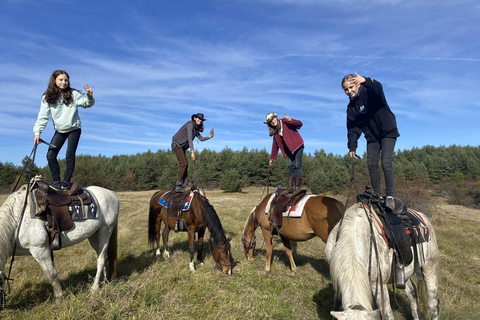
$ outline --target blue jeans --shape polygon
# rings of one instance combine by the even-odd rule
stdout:
[[[300,148],[295,151],[295,153],[291,153],[289,149],[285,147],[285,152],[286,152],[289,165],[288,166],[288,176],[291,177],[302,177],[303,175],[302,168],[303,152],[304,148],[303,144]]]
[[[385,138],[378,142],[373,142],[367,143],[367,163],[369,170],[370,178],[373,190],[381,195],[381,178],[378,164],[381,153],[381,163],[384,174],[386,186],[386,196],[395,196],[395,180],[392,160],[394,149],[396,142],[396,138]]]
[[[48,163],[52,176],[53,181],[60,181],[60,172],[59,165],[57,159],[57,155],[67,139],[68,139],[67,149],[66,154],[66,170],[65,175],[63,181],[70,182],[71,177],[72,177],[75,165],[75,161],[76,151],[80,137],[81,133],[81,129],[77,129],[66,133],[61,133],[56,131],[50,143],[56,147],[49,147],[47,154],[47,159]]]

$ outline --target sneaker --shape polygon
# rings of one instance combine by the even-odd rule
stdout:
[[[70,184],[64,181],[54,181],[51,185],[50,184],[51,188],[57,191],[68,190],[70,188]]]
[[[389,196],[386,199],[385,208],[388,209],[393,212],[395,208],[395,201],[393,197]]]

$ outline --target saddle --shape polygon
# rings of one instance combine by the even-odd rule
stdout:
[[[280,229],[282,225],[282,214],[286,207],[292,207],[302,199],[306,194],[306,189],[301,189],[296,191],[292,193],[287,193],[286,189],[279,187],[274,191],[274,197],[271,204],[271,214],[268,216],[272,226],[272,231],[278,233],[278,229]]]
[[[192,186],[187,190],[185,190],[181,193],[173,191],[169,191],[162,196],[159,200],[159,203],[164,206],[167,210],[167,215],[176,218],[175,232],[183,231],[187,231],[186,221],[183,219],[182,210],[185,206],[191,192],[196,190],[196,186]]]
[[[61,238],[59,233],[70,230],[73,226],[73,220],[70,210],[71,206],[82,207],[92,204],[92,197],[75,182],[69,190],[56,191],[52,188],[40,177],[35,177],[32,187],[32,199],[35,205],[32,208],[32,215],[36,217],[44,215],[48,221],[47,228],[51,235],[52,243],[52,249],[57,250],[61,249]],[[75,218],[84,218],[84,213],[72,212]]]
[[[357,196],[357,200],[365,204],[372,205],[383,223],[383,227],[388,243],[389,247],[394,249],[397,254],[395,257],[397,274],[395,275],[397,280],[401,278],[404,273],[403,266],[412,263],[413,259],[417,259],[417,244],[427,241],[429,237],[428,230],[423,224],[417,215],[413,214],[400,199],[395,198],[395,208],[393,211],[385,210],[385,199],[371,189],[367,187],[365,193]],[[403,281],[397,281],[397,288],[405,288]],[[413,246],[414,254],[410,250]],[[422,232],[418,231],[422,228]]]

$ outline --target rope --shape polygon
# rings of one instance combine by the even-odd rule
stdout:
[[[24,203],[16,232],[13,251],[9,269],[8,275],[6,279],[7,283],[7,289],[10,290],[10,283],[9,281],[14,279],[10,278],[14,260],[15,260],[15,256],[17,244],[19,236],[19,234],[23,219],[25,211],[27,205],[28,197],[30,191],[30,187],[33,170],[35,159],[37,147],[39,145],[35,144],[33,150],[32,149],[33,156],[31,164],[29,173],[27,189],[25,195]],[[30,158],[31,154],[29,157]]]
[[[196,160],[193,160],[194,166],[194,182],[198,179],[199,183],[200,181],[199,185],[203,194],[204,197],[206,197],[206,194],[203,185],[203,183],[199,177],[198,171],[196,163]]]

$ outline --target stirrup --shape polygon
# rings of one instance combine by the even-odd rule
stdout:
[[[51,249],[54,250],[60,250],[62,248],[61,241],[60,236],[61,238],[60,232],[58,232],[54,234],[51,244]]]
[[[405,274],[404,265],[402,264],[397,263],[395,266],[395,286],[399,289],[405,289]]]

